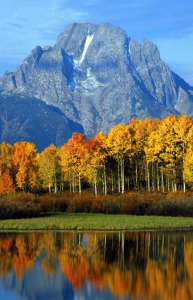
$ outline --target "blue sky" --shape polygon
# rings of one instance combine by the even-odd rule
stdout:
[[[59,34],[71,23],[78,21],[85,21],[97,24],[108,22],[114,25],[122,27],[129,36],[140,42],[144,37],[157,45],[160,51],[161,57],[170,67],[175,72],[193,86],[193,0],[0,0],[0,76],[2,76],[6,70],[13,71],[25,58],[34,47],[38,45],[43,47],[47,45],[54,45]]]

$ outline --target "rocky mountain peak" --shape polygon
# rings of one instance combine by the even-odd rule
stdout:
[[[113,125],[120,122],[127,123],[134,117],[144,118],[149,116],[161,118],[171,113],[178,114],[185,111],[192,117],[193,89],[174,73],[170,69],[160,58],[160,54],[156,45],[145,39],[141,43],[127,36],[125,30],[107,23],[97,25],[85,22],[76,22],[65,28],[58,38],[54,47],[47,46],[43,48],[37,46],[14,72],[5,74],[0,80],[0,89],[4,95],[9,93],[26,98],[35,98],[40,100],[50,107],[55,107],[59,113],[71,122],[69,126],[73,125],[71,129],[78,131],[82,130],[89,137],[101,130],[107,133]]]

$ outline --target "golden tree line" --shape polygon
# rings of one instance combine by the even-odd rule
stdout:
[[[184,114],[177,117],[174,114],[162,119],[163,120],[147,118],[143,121],[139,119],[132,119],[128,125],[120,124],[114,126],[107,135],[100,132],[93,138],[85,139],[84,135],[79,133],[74,133],[67,143],[60,147],[57,147],[52,144],[39,154],[34,143],[26,142],[16,142],[13,146],[7,143],[0,144],[0,194],[16,188],[26,191],[46,189],[50,192],[64,189],[68,187],[71,192],[78,192],[81,194],[83,184],[93,186],[93,190],[95,195],[102,190],[105,195],[110,192],[116,192],[123,193],[127,190],[136,189],[134,190],[145,189],[150,192],[155,190],[164,192],[181,190],[186,191],[186,185],[190,186],[193,181],[193,120]]]

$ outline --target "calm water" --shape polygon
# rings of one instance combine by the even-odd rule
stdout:
[[[0,233],[0,299],[12,300],[20,299],[47,300],[51,299],[80,300],[89,299],[93,300],[108,299],[140,299],[151,300],[155,299],[172,300],[193,300],[193,233],[153,233],[145,232],[135,233],[131,232],[119,233],[79,233],[47,232],[45,233],[34,233],[22,234]]]

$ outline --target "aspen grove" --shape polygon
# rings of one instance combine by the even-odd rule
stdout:
[[[84,135],[79,133],[74,133],[67,143],[60,147],[57,147],[52,144],[39,154],[37,151],[36,146],[32,143],[26,141],[22,142],[16,142],[13,146],[4,142],[0,145],[0,193],[4,194],[8,192],[16,190],[31,191],[37,192],[42,190],[46,190],[50,193],[59,190],[69,189],[73,193],[77,192],[81,194],[83,187],[93,187],[93,192],[96,196],[99,192],[104,194],[117,192],[120,193],[131,190],[141,190],[167,192],[181,190],[185,192],[187,187],[190,187],[193,182],[193,120],[184,114],[177,117],[174,114],[162,119],[163,120],[147,118],[143,121],[139,119],[132,119],[128,125],[119,124],[114,126],[108,134],[100,133],[96,134],[94,138],[85,139]]]

